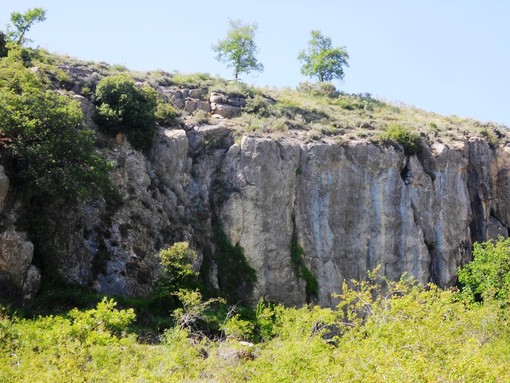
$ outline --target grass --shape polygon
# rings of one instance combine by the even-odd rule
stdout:
[[[205,73],[186,74],[177,72],[172,73],[157,70],[148,72],[130,72],[136,81],[150,85],[158,91],[166,89],[200,89],[204,100],[213,92],[220,92],[236,97],[245,97],[247,104],[243,109],[241,116],[227,120],[213,121],[225,125],[233,129],[236,136],[247,135],[251,136],[270,137],[277,139],[293,138],[308,143],[314,142],[345,143],[352,141],[359,141],[380,143],[389,128],[395,125],[405,127],[420,137],[426,143],[440,142],[449,145],[475,137],[485,138],[493,148],[510,141],[506,126],[490,122],[483,123],[472,119],[455,116],[444,116],[403,104],[398,104],[373,98],[369,93],[349,94],[339,91],[330,84],[318,84],[302,83],[296,89],[286,88],[254,87],[239,81],[230,81]],[[109,65],[105,63],[84,62],[69,57],[57,56],[43,51],[38,55],[44,57],[40,61],[51,62],[62,67],[72,67],[84,70],[91,70],[101,77],[126,72],[126,68],[120,65]],[[94,83],[87,82],[80,85],[85,89],[83,95],[87,97],[94,89]],[[214,123],[204,118],[199,123]],[[191,126],[196,125],[196,120],[190,119]],[[184,113],[181,118],[187,123]]]

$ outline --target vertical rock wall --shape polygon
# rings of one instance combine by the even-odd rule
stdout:
[[[233,191],[220,209],[223,222],[231,240],[244,248],[250,264],[257,270],[258,280],[255,295],[291,304],[305,303],[304,284],[292,271],[290,243],[295,237],[304,250],[305,262],[317,279],[319,287],[318,304],[332,305],[331,293],[337,292],[344,279],[363,278],[367,271],[379,265],[386,276],[395,279],[406,273],[423,283],[431,281],[443,286],[454,284],[456,268],[469,259],[469,250],[473,241],[486,240],[495,215],[507,226],[509,216],[506,201],[509,194],[508,171],[509,151],[505,149],[493,151],[484,140],[474,139],[450,147],[440,144],[433,145],[418,156],[406,157],[402,150],[365,143],[353,143],[349,145],[281,143],[270,140],[244,137],[239,146],[235,146],[227,153],[225,176]]]
[[[510,148],[493,149],[483,140],[475,138],[451,146],[435,143],[416,156],[407,157],[402,149],[361,142],[344,144],[322,143],[304,143],[294,140],[244,137],[235,144],[231,130],[220,125],[183,130],[166,130],[161,132],[149,156],[142,155],[122,140],[108,142],[107,155],[117,165],[111,176],[119,191],[118,200],[99,200],[63,214],[54,237],[47,240],[53,255],[39,261],[45,270],[54,270],[68,281],[93,288],[100,292],[127,295],[150,295],[160,271],[157,253],[177,241],[189,240],[203,257],[208,257],[211,285],[221,288],[222,270],[214,263],[220,258],[215,230],[220,226],[231,243],[242,247],[248,264],[255,270],[257,277],[251,300],[266,299],[296,305],[307,302],[307,283],[292,260],[291,244],[295,243],[303,249],[302,262],[315,278],[319,289],[315,301],[322,305],[334,305],[331,294],[338,291],[344,279],[364,278],[367,271],[380,265],[386,277],[397,279],[405,272],[423,283],[431,281],[443,286],[454,284],[457,267],[470,259],[471,244],[498,234],[507,235],[510,224]],[[31,245],[23,234],[12,232],[15,226],[4,220],[0,243],[0,273],[19,288],[34,291],[26,284],[29,279],[38,282],[36,269],[31,266]],[[0,203],[4,203],[7,187],[0,173]],[[23,256],[16,257],[13,249],[22,249]],[[18,239],[19,246],[12,245],[12,238]]]

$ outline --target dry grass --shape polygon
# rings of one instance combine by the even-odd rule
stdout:
[[[149,72],[131,72],[135,80],[148,84],[160,91],[165,88],[181,89],[186,88],[201,89],[205,100],[212,91],[219,91],[232,95],[246,97],[247,104],[240,117],[219,122],[232,128],[238,136],[243,135],[271,137],[276,139],[293,138],[304,141],[345,142],[351,140],[375,141],[379,142],[385,131],[390,125],[398,125],[420,135],[425,142],[439,142],[451,144],[477,136],[485,138],[491,145],[496,146],[510,142],[508,127],[490,122],[483,123],[477,120],[453,116],[444,116],[402,104],[396,104],[375,99],[368,94],[347,94],[337,91],[331,84],[316,84],[302,83],[297,89],[285,88],[256,88],[240,82],[227,80],[204,73],[188,74],[153,71]],[[62,56],[51,56],[57,63],[95,71],[101,77],[127,71],[125,67],[100,63],[85,62]],[[201,118],[199,123],[205,123],[205,118]]]

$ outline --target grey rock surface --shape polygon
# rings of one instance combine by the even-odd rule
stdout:
[[[317,142],[306,144],[298,140],[244,137],[236,141],[230,129],[220,124],[173,130],[161,130],[151,151],[145,155],[133,149],[127,141],[111,142],[102,150],[115,165],[111,177],[119,192],[117,200],[98,200],[83,205],[71,212],[63,212],[55,236],[47,241],[55,255],[43,260],[46,269],[56,270],[67,281],[94,288],[100,292],[127,295],[149,295],[161,270],[157,253],[177,241],[188,240],[199,253],[199,261],[208,265],[207,275],[212,286],[222,289],[222,269],[217,260],[221,258],[214,227],[220,227],[232,244],[243,248],[247,263],[256,271],[257,280],[249,299],[255,303],[260,297],[291,305],[300,305],[310,300],[328,307],[336,303],[330,294],[338,292],[343,281],[366,276],[366,272],[378,266],[388,278],[395,279],[406,273],[423,283],[434,282],[444,287],[455,284],[457,267],[470,260],[470,249],[473,242],[508,234],[510,223],[510,151],[509,147],[491,148],[484,139],[474,138],[451,145],[434,143],[417,156],[406,156],[401,148],[352,141],[345,144]],[[0,235],[0,272],[28,296],[33,294],[41,278],[32,263],[32,244],[16,230],[4,230]],[[318,281],[319,297],[306,296],[306,282],[294,269],[290,248],[293,241],[303,249],[303,262]],[[7,197],[8,183],[0,173],[0,203]]]

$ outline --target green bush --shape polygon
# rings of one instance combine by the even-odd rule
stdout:
[[[409,129],[397,124],[392,124],[386,128],[386,130],[380,136],[381,141],[389,143],[398,144],[402,146],[406,155],[414,155],[419,154],[422,150],[422,140],[419,134],[414,132]]]
[[[475,243],[473,249],[473,261],[461,268],[458,273],[458,277],[461,288],[460,296],[470,302],[495,299],[508,304],[510,297],[510,239],[506,239],[500,238],[497,242],[491,241],[483,243]]]
[[[318,297],[319,289],[317,280],[311,271],[306,265],[303,258],[304,254],[304,250],[297,242],[293,240],[290,247],[291,263],[293,267],[294,271],[296,275],[304,280],[306,285],[305,291],[306,291],[307,300],[309,301],[313,298],[317,299]]]
[[[97,152],[94,145],[94,132],[83,127],[83,116],[79,103],[48,88],[37,73],[25,68],[19,51],[11,50],[8,57],[0,60],[0,136],[4,149],[4,161],[14,180],[31,196],[35,196],[55,202],[68,202],[79,198],[84,199],[101,195],[110,188],[108,173],[111,167],[104,157]]]
[[[198,272],[193,269],[198,256],[195,250],[190,247],[188,242],[176,242],[170,247],[159,252],[160,262],[163,268],[163,272],[158,280],[156,289],[157,295],[161,298],[172,298],[180,289],[196,287]]]
[[[175,121],[180,114],[179,110],[170,103],[165,101],[158,97],[157,104],[155,114],[155,118],[157,123],[163,126],[169,126],[173,125]]]
[[[147,150],[151,148],[156,131],[156,115],[157,103],[156,92],[151,88],[147,86],[139,87],[131,76],[127,74],[119,74],[103,78],[97,85],[95,94],[96,98],[96,114],[95,121],[105,130],[115,133],[121,131],[126,132],[128,139],[136,149]]]

